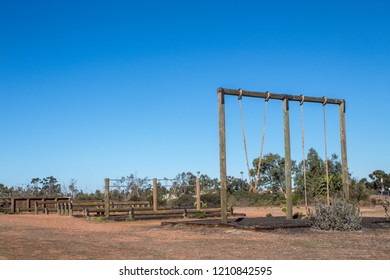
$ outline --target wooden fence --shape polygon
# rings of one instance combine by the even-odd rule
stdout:
[[[76,217],[106,216],[106,202],[102,201],[77,201],[73,202],[70,197],[52,198],[45,198],[37,197],[35,198],[10,198],[5,205],[9,205],[9,213],[34,213],[35,215],[42,214],[56,213],[58,215]],[[165,218],[176,217],[197,217],[220,216],[221,208],[209,208],[199,209],[193,208],[175,209],[160,207],[156,209],[147,201],[132,201],[120,202],[110,201],[109,206],[109,217],[113,219],[125,219],[129,218],[134,220],[139,219]],[[228,213],[233,214],[232,207]]]
[[[56,198],[40,197],[26,198],[16,197],[12,197],[7,200],[5,204],[9,204],[9,211],[12,215],[13,213],[32,212],[45,212],[56,211],[58,203],[69,203],[72,199],[69,197],[60,197]]]
[[[212,208],[197,210],[199,209],[178,209],[158,208],[157,210],[152,207],[149,202],[144,201],[130,202],[114,202],[110,201],[109,217],[113,219],[124,219],[129,218],[134,220],[139,219],[164,218],[173,217],[185,217],[219,215],[222,210],[219,208]],[[91,216],[107,216],[105,212],[105,202],[97,201],[82,201],[84,202],[65,203],[59,204],[58,215],[80,216],[88,217]]]

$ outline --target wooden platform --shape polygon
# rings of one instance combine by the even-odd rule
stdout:
[[[265,217],[258,218],[242,218],[228,219],[228,224],[223,224],[220,219],[210,219],[191,221],[165,221],[161,223],[161,226],[168,226],[181,225],[196,226],[217,227],[230,228],[234,228],[246,230],[261,231],[267,231],[281,229],[289,229],[310,228],[310,225],[308,221],[299,219],[293,220],[288,220],[284,217],[273,217],[269,218]],[[381,228],[386,229],[390,229],[390,219],[383,218],[379,218],[363,217],[362,222],[362,227],[366,229]]]
[[[212,219],[192,221],[166,222],[161,223],[162,226],[182,224],[186,225],[197,226],[220,227],[236,228],[250,230],[261,231],[265,231],[274,230],[282,228],[306,228],[310,227],[306,220],[288,220],[284,217],[274,217],[270,218],[242,218],[228,219],[228,224],[222,224],[220,219]]]

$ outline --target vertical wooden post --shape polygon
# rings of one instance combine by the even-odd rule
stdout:
[[[105,180],[105,193],[104,197],[105,203],[105,217],[109,218],[110,214],[110,194],[109,196],[110,188],[110,180],[111,179],[107,178]]]
[[[69,202],[69,216],[72,217],[73,217],[73,206],[72,202]]]
[[[13,198],[11,198],[10,212],[11,214],[15,213],[15,206],[16,202],[15,204],[15,199]]]
[[[30,200],[31,199],[27,198],[26,203],[26,207],[28,210],[26,211],[30,212]]]
[[[340,130],[341,150],[342,164],[342,168],[343,186],[344,196],[347,201],[349,200],[349,180],[348,167],[347,154],[346,129],[345,114],[346,108],[345,99],[341,105],[340,103]]]
[[[196,200],[197,210],[200,210],[201,209],[201,205],[200,190],[200,183],[199,178],[196,178]]]
[[[222,88],[219,88],[217,92],[218,92],[218,103],[219,125],[219,137],[220,159],[220,184],[221,184],[220,188],[221,193],[220,198],[221,196],[221,222],[226,225],[227,221],[227,185],[226,162],[226,145],[225,122],[225,106],[224,93]]]
[[[234,210],[233,206],[231,206],[229,212],[230,210],[230,215],[233,216],[234,216]]]
[[[283,104],[284,126],[284,138],[285,160],[285,169],[286,191],[286,206],[287,210],[286,215],[288,220],[292,220],[292,172],[291,157],[290,134],[289,111],[289,101],[287,97],[283,99]]]
[[[156,211],[158,210],[158,200],[157,183],[157,179],[155,178],[153,178],[153,210]]]
[[[64,215],[67,216],[69,215],[69,205],[70,204],[66,203],[64,205],[65,209],[64,210]]]
[[[34,210],[35,215],[38,215],[38,201],[35,201],[34,205],[35,211]]]
[[[130,218],[134,220],[135,220],[135,211],[133,206],[132,205],[131,210],[129,214]]]

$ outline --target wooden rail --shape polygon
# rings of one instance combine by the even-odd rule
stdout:
[[[40,197],[25,198],[19,197],[11,197],[10,200],[10,207],[9,209],[11,214],[17,212],[17,209],[19,209],[19,212],[25,212],[36,211],[35,208],[40,208],[38,209],[43,210],[46,208],[56,208],[56,204],[60,202],[70,202],[71,198],[69,197],[60,197],[56,198]]]
[[[55,212],[59,215],[72,217],[78,214],[87,217],[91,215],[96,215],[107,216],[106,209],[106,203],[103,201],[86,201],[70,202],[72,201],[67,199],[57,200],[27,199],[15,198],[13,203],[14,211],[13,213],[29,212],[37,214],[42,213],[47,214]],[[160,218],[164,216],[169,217],[188,217],[198,214],[210,215],[221,212],[221,208],[210,208],[200,209],[196,208],[186,209],[173,209],[161,207],[157,208],[146,201],[138,201],[116,202],[109,202],[109,212],[114,218],[121,217],[128,217],[133,219]],[[16,201],[27,201],[20,207],[16,207]],[[29,205],[29,207],[24,206]]]
[[[125,202],[110,202],[109,206],[111,207],[116,206],[132,206],[147,207],[151,204],[149,202],[145,201],[129,201]],[[105,208],[105,202],[103,201],[79,201],[77,202],[73,202],[73,206],[75,207],[80,206],[104,206]]]

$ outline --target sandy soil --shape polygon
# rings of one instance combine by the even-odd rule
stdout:
[[[138,221],[128,222],[96,222],[78,218],[63,217],[55,215],[25,215],[0,215],[0,259],[26,260],[61,259],[89,259],[93,260],[102,259],[140,259],[145,260],[168,259],[172,260],[187,259],[260,259],[283,260],[295,259],[299,260],[322,259],[332,260],[341,259],[375,259],[390,260],[390,237],[388,228],[364,229],[357,232],[326,232],[310,229],[283,229],[267,232],[260,232],[223,228],[216,228],[189,226],[161,226],[161,220]],[[247,214],[248,217],[264,217],[268,212],[275,216],[282,216],[280,209],[276,208],[239,208],[234,211]],[[364,217],[384,217],[383,207],[361,209]],[[296,211],[304,212],[303,208]]]

